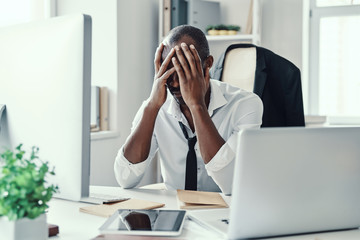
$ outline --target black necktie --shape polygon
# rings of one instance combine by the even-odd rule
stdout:
[[[185,183],[185,190],[197,190],[197,161],[196,154],[194,149],[197,139],[195,135],[193,138],[189,138],[188,135],[187,131],[183,123],[179,122],[179,124],[182,130],[184,135],[188,142],[188,148],[189,148],[186,160],[186,164]]]

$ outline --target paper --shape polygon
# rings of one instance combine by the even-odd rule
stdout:
[[[228,206],[219,193],[215,192],[189,191],[191,190],[177,190],[177,195],[180,209],[189,209],[210,208],[227,208]]]
[[[88,213],[91,214],[104,217],[109,217],[119,209],[150,209],[159,208],[165,206],[165,204],[154,202],[144,200],[136,199],[131,199],[117,203],[111,204],[94,205],[90,206],[80,207],[80,212]]]

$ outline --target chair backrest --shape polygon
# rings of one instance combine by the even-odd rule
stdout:
[[[267,49],[250,44],[234,44],[229,46],[213,67],[210,72],[211,77],[231,84],[240,88],[256,93],[263,100],[264,109],[262,127],[276,127],[299,126],[305,126],[302,95],[300,70],[291,62]]]
[[[222,81],[243,89],[249,91],[253,91],[254,87],[255,74],[256,68],[256,47],[250,47],[248,48],[236,48],[228,52],[224,61],[224,66],[222,74]]]

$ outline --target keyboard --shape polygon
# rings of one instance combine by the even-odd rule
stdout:
[[[131,198],[126,197],[122,197],[114,195],[104,194],[94,193],[90,193],[90,196],[85,198],[83,198],[82,197],[81,202],[84,202],[98,204],[109,204],[113,203],[120,202],[130,199]]]

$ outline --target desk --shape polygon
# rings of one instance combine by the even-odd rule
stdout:
[[[47,219],[48,223],[59,225],[59,235],[56,237],[52,237],[48,239],[75,240],[90,239],[96,237],[99,233],[98,229],[106,220],[106,218],[84,213],[79,211],[80,207],[92,205],[85,203],[52,198],[49,204],[49,209],[47,215]],[[165,207],[162,209],[178,209],[176,195],[175,191],[147,189],[123,189],[119,187],[108,187],[90,186],[90,192],[119,196],[123,196],[157,202],[165,203]],[[205,229],[191,221],[186,221],[184,227],[181,237],[181,239],[192,239],[196,238],[203,239],[210,237],[215,235],[203,230]]]
[[[79,208],[90,204],[80,202],[76,202],[58,199],[52,199],[49,204],[50,207],[47,214],[48,223],[57,224],[60,232],[58,236],[50,238],[48,239],[75,240],[89,239],[93,238],[99,234],[98,228],[105,222],[106,218],[100,217],[85,213],[79,212]],[[165,203],[164,209],[178,209],[175,191],[158,190],[148,189],[124,189],[117,187],[107,187],[91,186],[89,191],[96,193],[124,196],[158,202]],[[286,237],[276,238],[271,238],[271,240],[340,240],[360,240],[360,230],[351,230],[349,231],[342,231],[327,233],[312,234]],[[185,223],[180,239],[217,239],[215,233],[207,230],[195,223],[187,220]],[[224,199],[229,202],[228,198]]]

